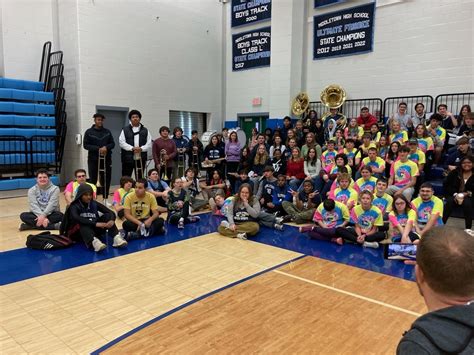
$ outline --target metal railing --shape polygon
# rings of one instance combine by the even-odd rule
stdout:
[[[474,107],[474,92],[469,93],[463,93],[441,94],[436,96],[434,110],[438,111],[437,110],[438,104],[446,104],[448,107],[448,111],[452,112],[455,115],[459,115],[462,106],[466,104],[471,106],[472,110]]]
[[[383,110],[382,119],[386,120],[398,111],[398,105],[404,101],[407,105],[407,113],[414,117],[415,113],[415,105],[418,103],[422,103],[425,108],[425,112],[433,112],[433,104],[434,100],[432,96],[428,95],[415,95],[413,96],[409,96],[389,97],[384,100],[383,105]]]
[[[349,119],[358,117],[360,115],[360,111],[362,107],[368,107],[371,114],[373,114],[381,123],[382,115],[382,111],[383,103],[382,99],[378,98],[369,98],[365,99],[352,99],[346,100],[342,106],[339,110],[341,112]],[[310,102],[309,107],[310,109],[314,110],[318,113],[318,117],[322,117],[325,113],[329,111],[328,107],[324,105],[321,101],[316,101],[314,102]]]

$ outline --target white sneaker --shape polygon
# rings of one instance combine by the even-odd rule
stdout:
[[[280,224],[276,223],[274,226],[274,229],[281,231],[282,231],[284,227],[282,226],[284,225]]]
[[[220,224],[220,226],[221,226],[228,229],[230,226],[229,222],[225,220],[222,220]]]
[[[379,243],[377,242],[364,242],[363,245],[364,247],[373,248],[379,248]]]
[[[103,203],[106,207],[110,208],[114,205],[107,200],[104,200]]]
[[[284,221],[282,217],[276,217],[275,220],[276,223],[281,225],[283,222]]]
[[[238,233],[236,237],[239,239],[243,240],[247,240],[247,236],[246,233]]]
[[[118,248],[126,247],[128,244],[128,242],[119,234],[117,234],[113,239],[113,247]]]
[[[184,229],[184,219],[182,218],[180,218],[178,224],[178,229]]]
[[[92,240],[92,245],[95,252],[99,252],[105,249],[106,247],[107,246],[98,239],[99,238],[94,237],[93,242]]]
[[[465,229],[465,232],[469,234],[469,235],[474,237],[474,230],[472,229]]]

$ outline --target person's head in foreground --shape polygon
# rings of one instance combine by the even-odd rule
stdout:
[[[474,237],[461,229],[445,226],[434,228],[425,234],[418,246],[415,270],[416,280],[420,293],[423,297],[428,308],[429,312],[416,320],[409,331],[404,336],[397,347],[397,354],[474,354]]]

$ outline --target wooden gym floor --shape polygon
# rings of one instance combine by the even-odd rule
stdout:
[[[413,278],[406,270],[393,277],[387,270],[402,268],[398,262],[379,261],[380,253],[351,246],[337,247],[328,243],[311,240],[310,249],[298,249],[298,243],[309,243],[294,227],[286,226],[284,233],[263,228],[254,242],[226,238],[212,232],[216,225],[213,217],[204,216],[202,221],[186,229],[184,239],[153,247],[148,246],[128,254],[114,254],[102,259],[77,245],[73,247],[75,255],[56,251],[46,253],[35,267],[64,262],[67,254],[91,259],[85,265],[64,268],[56,272],[46,271],[38,277],[29,276],[14,282],[5,283],[0,290],[1,325],[0,330],[0,350],[1,354],[34,353],[54,354],[102,352],[109,353],[163,352],[174,353],[244,353],[306,352],[325,353],[393,353],[402,334],[425,308],[414,282],[402,278]],[[1,270],[7,272],[14,267],[7,262],[13,253],[37,256],[39,252],[23,250],[27,232],[17,232],[19,213],[26,209],[26,197],[0,200],[0,235],[2,255]],[[364,260],[360,267],[348,266],[355,259]],[[171,226],[167,233],[170,239],[179,232]],[[333,259],[334,254],[345,254],[344,258]]]

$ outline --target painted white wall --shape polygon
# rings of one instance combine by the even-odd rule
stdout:
[[[53,40],[52,12],[52,2],[55,0],[0,0],[0,5],[1,39],[3,50],[0,51],[0,64],[4,63],[1,72],[7,77],[28,80],[38,80],[39,76],[41,55],[44,42]]]
[[[221,80],[222,75],[221,28],[222,4],[213,0],[206,0],[197,2],[183,1],[96,1],[78,2],[80,63],[81,73],[81,127],[83,131],[90,126],[92,116],[96,111],[96,105],[127,107],[140,110],[143,116],[142,123],[152,132],[152,136],[157,137],[159,127],[169,123],[169,110],[179,110],[209,113],[209,128],[219,128],[221,124]]]
[[[320,91],[328,84],[336,83],[345,88],[349,98],[384,97],[407,95],[436,95],[444,93],[466,92],[474,90],[473,21],[474,2],[470,0],[451,1],[445,0],[417,0],[397,2],[391,5],[381,6],[381,2],[377,2],[374,37],[374,51],[366,54],[322,60],[312,61],[313,35],[313,25],[312,18],[317,12],[311,5],[309,13],[312,22],[307,22],[307,60],[308,64],[306,77],[308,90],[311,100],[319,100]],[[348,4],[328,7],[320,12],[331,12],[338,8],[356,6],[367,1],[352,1]]]
[[[380,97],[427,94],[434,96],[443,93],[474,91],[474,59],[473,50],[474,2],[470,0],[451,1],[447,0],[377,1],[373,52],[365,54],[314,61],[312,57],[313,39],[313,26],[312,17],[318,13],[324,13],[355,6],[369,2],[364,0],[356,0],[315,10],[313,0],[300,1],[274,0],[272,4],[272,55],[270,68],[259,68],[241,72],[231,72],[232,50],[231,35],[227,36],[226,120],[235,121],[238,113],[269,112],[271,119],[289,114],[291,99],[301,90],[307,90],[312,101],[318,101],[322,89],[329,84],[338,83],[346,89],[349,98]],[[232,33],[242,32],[269,24],[269,22],[230,29],[230,4],[227,5],[227,30]],[[252,107],[251,102],[252,97],[263,97],[263,104],[259,107]]]

